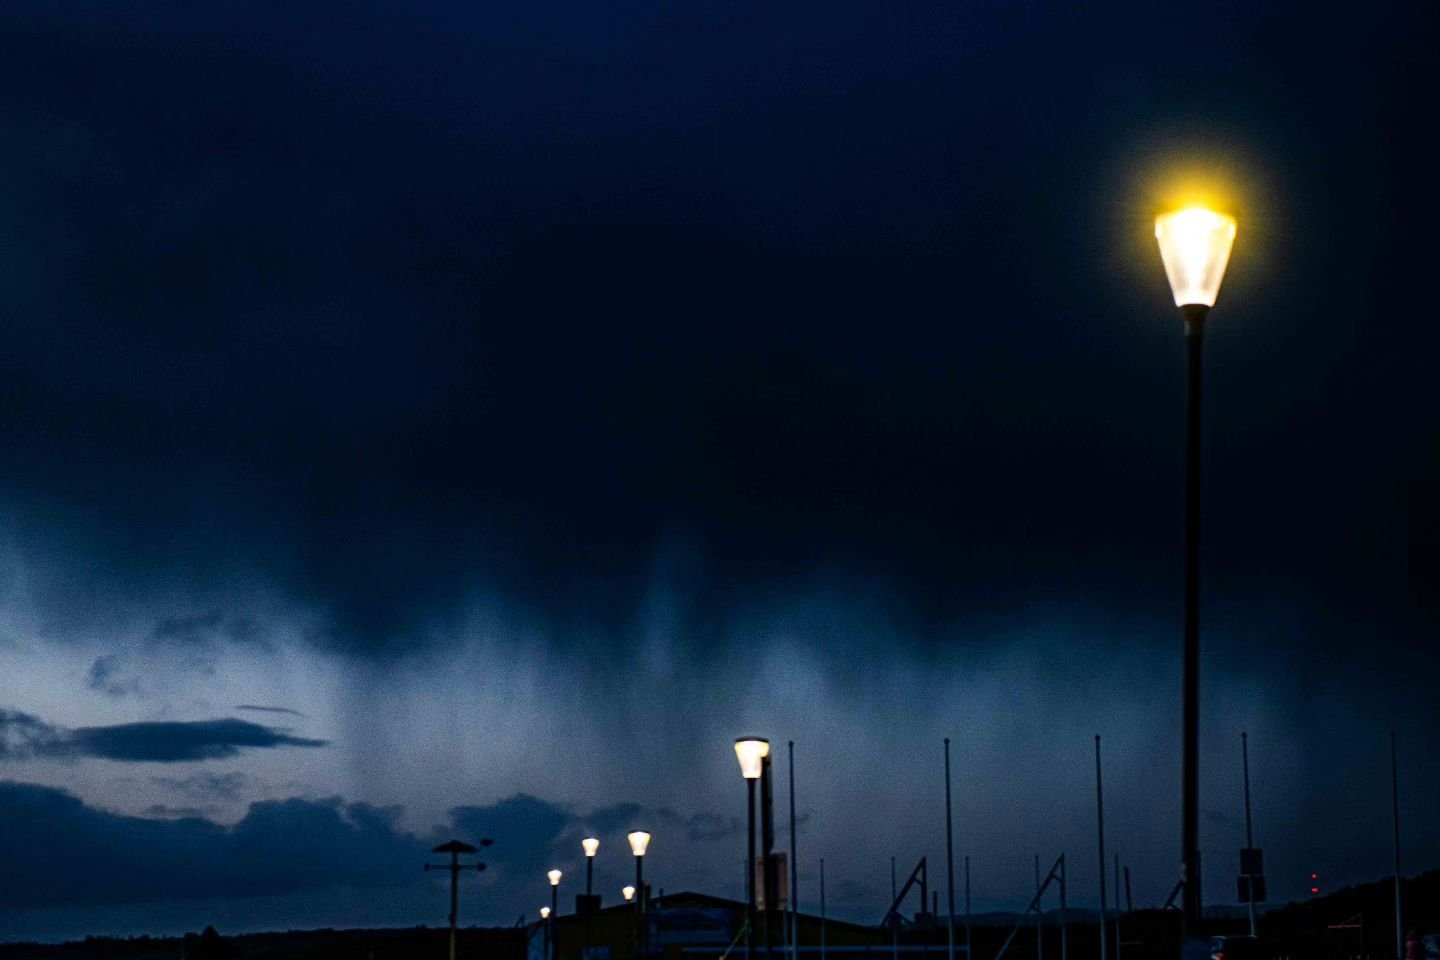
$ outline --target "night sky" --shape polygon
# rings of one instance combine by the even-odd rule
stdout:
[[[508,924],[547,901],[546,868],[583,878],[582,833],[603,837],[596,877],[609,902],[632,871],[622,834],[639,825],[655,832],[646,875],[657,887],[741,896],[745,794],[730,743],[742,733],[795,741],[802,907],[815,910],[817,859],[826,857],[831,913],[874,923],[888,905],[889,857],[944,864],[942,737],[954,738],[957,854],[971,856],[977,910],[1023,907],[1035,855],[1069,853],[1072,903],[1096,900],[1092,737],[1104,737],[1108,843],[1132,869],[1137,905],[1162,902],[1178,874],[1183,340],[1153,239],[1153,215],[1200,183],[1239,218],[1238,241],[1206,338],[1201,841],[1207,903],[1232,902],[1241,826],[1239,733],[1249,730],[1258,835],[1276,901],[1389,873],[1389,730],[1398,735],[1406,873],[1440,865],[1440,824],[1426,810],[1440,780],[1440,476],[1432,92],[1440,87],[1434,3],[1061,4],[1055,0],[814,4],[107,3],[10,0],[0,10],[0,938],[445,922],[444,882],[419,870],[437,840],[494,836],[485,877],[463,881],[461,921]]]

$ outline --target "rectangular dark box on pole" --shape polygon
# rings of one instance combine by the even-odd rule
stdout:
[[[1264,874],[1262,849],[1256,848],[1241,848],[1240,853],[1240,871],[1241,875],[1259,876]]]
[[[1250,877],[1241,875],[1237,879],[1237,897],[1240,903],[1254,902],[1258,903],[1265,902],[1266,896],[1265,878],[1261,876]],[[1254,894],[1253,901],[1251,896],[1252,890]]]

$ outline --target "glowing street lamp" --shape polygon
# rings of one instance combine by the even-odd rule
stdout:
[[[593,891],[593,864],[600,845],[600,839],[592,837],[582,839],[582,845],[586,859],[587,869],[586,896],[591,896]]]
[[[548,920],[551,915],[552,908],[548,906],[542,906],[539,911],[542,920]]]
[[[1235,218],[1196,205],[1157,217],[1155,225],[1156,237],[1174,300],[1183,320],[1187,349],[1187,442],[1186,447],[1182,726],[1182,845],[1181,874],[1184,914],[1189,935],[1197,933],[1202,912],[1198,833],[1198,607],[1202,358],[1204,325],[1209,311],[1216,301],[1236,234]]]
[[[625,901],[629,902],[633,900],[637,889],[633,886],[627,885],[622,888],[622,895]]]
[[[756,848],[755,816],[756,812],[756,784],[762,776],[766,758],[769,754],[770,746],[767,739],[755,737],[742,737],[735,741],[734,748],[747,789],[747,885],[746,960],[753,960],[753,932],[757,907],[754,878]]]
[[[550,911],[558,916],[558,887],[563,875],[561,870],[557,869],[552,869],[547,873],[547,877],[552,889],[552,901]],[[555,943],[556,952],[558,956],[558,939]]]

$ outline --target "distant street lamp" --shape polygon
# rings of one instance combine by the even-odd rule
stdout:
[[[593,894],[593,864],[601,841],[597,838],[589,837],[582,840],[582,845],[586,858],[587,867],[586,890],[587,898]]]
[[[629,902],[633,901],[637,889],[633,886],[627,885],[622,888],[622,895],[625,901]]]
[[[550,912],[558,917],[558,887],[563,875],[560,869],[552,869],[546,874],[552,889],[552,900]],[[551,942],[556,959],[559,953],[558,946],[558,936],[551,936]]]
[[[1202,362],[1204,322],[1218,295],[1236,234],[1235,218],[1200,207],[1191,207],[1157,217],[1155,231],[1167,277],[1183,320],[1187,349],[1187,407],[1186,450],[1182,729],[1182,843],[1181,876],[1185,922],[1189,936],[1198,932],[1202,910],[1198,818],[1198,792],[1199,546]]]
[[[636,881],[638,936],[640,952],[644,952],[646,945],[646,909],[648,897],[643,879],[643,860],[652,837],[648,831],[636,830],[626,835],[636,862]]]
[[[755,887],[756,823],[756,784],[762,776],[765,758],[769,755],[769,741],[763,738],[747,737],[736,739],[734,747],[747,788],[747,871],[746,960],[753,960],[753,934],[757,909]]]
[[[542,920],[548,920],[552,912],[552,908],[548,906],[542,906],[539,911]]]

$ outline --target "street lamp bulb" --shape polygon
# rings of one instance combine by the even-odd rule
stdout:
[[[547,874],[549,881],[552,886],[558,886],[562,877],[562,871],[558,869],[551,869]]]
[[[600,839],[591,837],[582,839],[582,846],[587,857],[592,858],[596,856],[600,843]]]
[[[633,853],[635,857],[643,857],[646,853],[649,844],[651,839],[651,835],[648,831],[639,830],[629,833],[627,837]]]
[[[1227,265],[1236,233],[1236,220],[1232,217],[1198,206],[1183,209],[1157,217],[1155,230],[1163,262],[1176,305],[1182,307],[1189,305],[1214,306]]]
[[[551,913],[551,908],[548,906],[542,906],[539,911],[542,919],[548,919]]]
[[[622,888],[622,893],[624,900],[628,902],[633,900],[637,889],[631,885],[627,885]]]
[[[769,753],[769,741],[763,738],[746,737],[737,739],[734,746],[737,758],[740,765],[743,779],[756,780],[762,776],[763,760]]]

